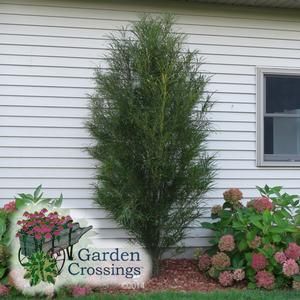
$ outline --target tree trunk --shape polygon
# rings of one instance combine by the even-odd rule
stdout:
[[[151,253],[152,269],[152,277],[156,277],[159,276],[160,270],[160,255],[156,253]]]

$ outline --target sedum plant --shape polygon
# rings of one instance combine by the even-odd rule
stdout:
[[[206,153],[205,143],[211,127],[207,117],[213,103],[204,91],[208,80],[199,71],[200,64],[197,52],[183,49],[184,36],[174,32],[172,16],[157,17],[145,16],[129,28],[112,37],[107,58],[109,70],[103,73],[99,67],[96,74],[96,90],[90,101],[91,118],[87,125],[91,134],[95,139],[95,145],[89,148],[90,153],[98,162],[96,193],[96,202],[109,211],[115,220],[133,234],[137,241],[145,246],[152,258],[154,275],[158,273],[158,262],[165,249],[178,245],[185,236],[185,228],[202,214],[202,197],[210,188],[213,178],[213,158]]]
[[[214,230],[214,237],[211,241],[212,245],[206,254],[199,256],[199,269],[208,272],[209,276],[218,279],[223,286],[230,286],[236,281],[246,279],[250,288],[260,287],[270,289],[287,286],[291,286],[294,276],[299,275],[300,246],[295,242],[299,231],[298,225],[299,213],[299,200],[297,195],[291,195],[282,192],[282,188],[277,186],[272,188],[266,185],[264,188],[256,187],[262,196],[249,201],[245,207],[241,201],[243,195],[239,189],[231,189],[223,193],[225,202],[222,206],[216,206],[212,208],[212,217],[215,221],[211,223],[202,223],[202,227]]]

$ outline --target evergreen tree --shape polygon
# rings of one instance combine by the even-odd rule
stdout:
[[[90,101],[91,118],[87,125],[96,142],[89,150],[90,154],[99,162],[97,171],[96,202],[108,211],[115,220],[135,236],[136,240],[145,246],[152,258],[154,275],[159,273],[159,260],[166,249],[179,245],[186,233],[186,227],[203,213],[203,195],[210,189],[214,175],[213,164],[213,157],[207,154],[205,146],[210,127],[207,115],[212,105],[210,97],[206,95],[204,90],[208,79],[199,72],[200,63],[198,53],[189,51],[183,48],[183,42],[185,38],[182,34],[174,33],[172,29],[174,22],[171,16],[156,17],[145,16],[126,30],[121,30],[118,35],[111,36],[110,50],[107,59],[109,69],[105,72],[99,68],[96,73],[96,90]]]

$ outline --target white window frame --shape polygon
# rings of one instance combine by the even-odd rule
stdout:
[[[281,161],[279,156],[277,162],[276,160],[270,161],[266,161],[264,158],[264,122],[266,103],[265,79],[265,75],[287,75],[300,76],[300,69],[283,68],[271,67],[257,67],[257,80],[256,103],[256,113],[257,117],[256,124],[256,144],[257,142],[256,151],[256,158],[258,167],[264,166],[275,167],[300,167],[300,161]]]

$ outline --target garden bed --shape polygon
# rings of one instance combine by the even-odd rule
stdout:
[[[214,280],[210,278],[206,275],[199,271],[197,264],[197,260],[187,259],[166,259],[161,262],[161,271],[159,276],[151,279],[146,283],[144,289],[131,289],[111,288],[103,288],[99,289],[100,292],[111,293],[113,294],[118,293],[124,293],[147,292],[174,291],[186,292],[193,291],[205,292],[217,290],[224,290],[224,288]],[[240,289],[245,287],[246,284],[240,283],[234,287]]]

